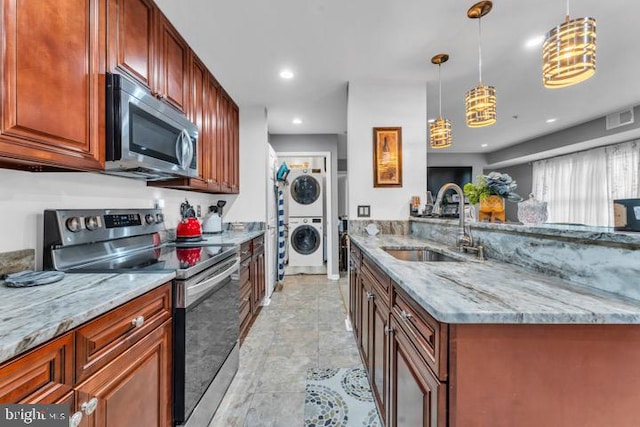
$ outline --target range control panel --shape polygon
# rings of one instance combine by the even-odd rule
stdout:
[[[122,209],[88,210],[72,209],[74,210],[45,210],[44,215],[44,239],[47,244],[57,246],[65,246],[111,240],[126,237],[155,233],[165,230],[164,215],[160,209]]]

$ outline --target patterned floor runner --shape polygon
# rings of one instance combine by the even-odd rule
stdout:
[[[305,416],[305,427],[378,427],[382,425],[379,418],[364,368],[315,368],[307,370],[305,404],[304,412]]]

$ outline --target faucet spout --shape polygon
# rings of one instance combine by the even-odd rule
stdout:
[[[452,188],[458,195],[459,199],[459,207],[458,211],[459,217],[459,225],[457,243],[458,250],[463,251],[464,246],[473,246],[473,240],[469,231],[465,225],[464,196],[463,190],[456,183],[446,183],[439,190],[434,204],[433,213],[436,215],[442,215],[442,210],[441,206],[445,193]]]

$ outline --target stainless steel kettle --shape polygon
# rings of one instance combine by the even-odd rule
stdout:
[[[203,228],[203,233],[208,233],[213,234],[222,233],[222,212],[223,208],[226,204],[226,201],[222,200],[219,200],[216,205],[209,206],[209,210],[203,221],[202,230]]]

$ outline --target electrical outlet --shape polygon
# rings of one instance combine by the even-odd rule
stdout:
[[[196,205],[196,215],[199,219],[201,216],[201,205]]]

